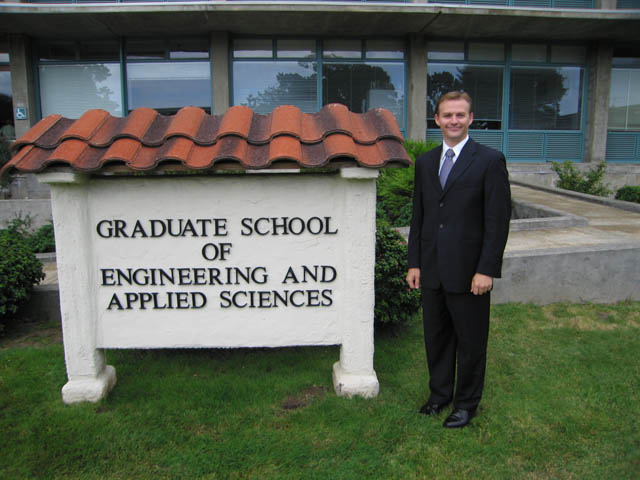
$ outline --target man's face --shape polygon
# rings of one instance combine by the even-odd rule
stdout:
[[[440,128],[443,134],[443,138],[448,145],[453,146],[462,141],[467,136],[469,127],[473,121],[473,113],[470,112],[470,105],[465,99],[457,99],[455,100],[447,100],[442,102],[439,107],[439,112],[435,116],[436,123]]]

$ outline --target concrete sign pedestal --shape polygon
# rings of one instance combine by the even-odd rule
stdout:
[[[341,345],[340,358],[333,366],[334,389],[338,395],[375,397],[380,389],[373,364],[376,169],[344,168],[335,174],[306,174],[264,170],[236,175],[134,176],[91,176],[69,171],[49,171],[38,175],[39,180],[50,185],[56,238],[62,321],[68,382],[61,391],[65,404],[103,399],[116,382],[115,368],[106,364],[104,350],[119,348],[212,348]]]

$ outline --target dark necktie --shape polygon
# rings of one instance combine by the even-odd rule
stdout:
[[[446,181],[453,166],[453,162],[454,152],[452,149],[448,149],[445,154],[445,158],[440,174],[440,182],[443,189],[446,184]]]

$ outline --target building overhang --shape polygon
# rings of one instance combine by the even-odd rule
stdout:
[[[597,41],[628,42],[639,38],[640,24],[640,10],[556,9],[443,5],[427,3],[300,2],[210,1],[206,2],[58,4],[0,3],[0,34],[22,34],[34,37],[69,38],[137,36],[202,35],[220,31],[242,34],[262,35],[393,36],[416,34],[436,38],[540,41]]]

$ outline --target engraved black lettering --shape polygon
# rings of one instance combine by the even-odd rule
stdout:
[[[120,310],[124,310],[124,308],[121,303],[116,293],[114,293],[109,304],[106,310],[110,310],[115,307],[116,309]]]

